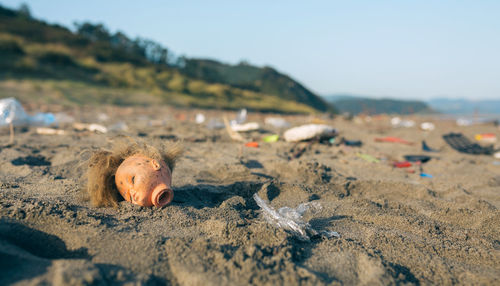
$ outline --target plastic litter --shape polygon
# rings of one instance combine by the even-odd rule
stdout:
[[[38,134],[45,135],[65,135],[66,133],[66,131],[64,130],[51,128],[43,127],[39,127],[36,129],[36,133]]]
[[[0,126],[12,125],[14,126],[23,125],[46,126],[56,123],[56,119],[53,113],[38,113],[33,116],[27,114],[22,106],[19,101],[14,98],[5,98],[0,100]]]
[[[487,143],[495,143],[497,140],[497,138],[495,134],[491,133],[484,133],[482,134],[477,134],[473,137],[478,141],[479,141]]]
[[[314,202],[303,203],[296,207],[298,208],[282,207],[277,211],[255,193],[253,197],[257,204],[261,209],[264,217],[269,223],[279,228],[282,228],[289,232],[293,235],[304,241],[308,241],[313,237],[320,235],[324,235],[329,238],[334,237],[340,237],[339,233],[332,231],[323,231],[319,232],[312,228],[308,222],[303,221],[302,215],[309,209],[316,210],[322,209],[320,203]]]
[[[103,133],[107,133],[108,131],[108,130],[105,126],[98,124],[92,124],[78,123],[74,123],[73,126],[73,128],[79,131],[82,131],[87,130],[92,132]]]
[[[381,138],[375,138],[375,141],[378,142],[383,142],[398,143],[410,145],[414,144],[413,143],[397,137],[385,137]]]
[[[394,127],[402,127],[407,128],[414,127],[415,125],[415,121],[411,120],[404,120],[398,117],[393,117],[391,120],[391,125]]]
[[[331,126],[319,124],[309,124],[296,127],[292,128],[285,131],[284,136],[285,141],[290,142],[297,142],[311,139],[316,138],[329,137],[328,139],[337,135],[336,129],[332,128]]]
[[[430,147],[429,147],[425,141],[422,141],[422,150],[428,152],[437,152],[439,151],[434,149]]]
[[[494,158],[500,159],[500,152],[496,152],[495,154],[494,152],[494,156],[493,154]]]
[[[238,124],[231,124],[231,128],[233,131],[240,132],[245,132],[257,130],[259,129],[259,124],[255,122],[248,122],[250,123]]]
[[[500,166],[500,161],[495,161],[494,160],[493,165],[498,166]]]
[[[367,154],[357,153],[356,156],[364,160],[372,163],[376,163],[380,162],[380,160],[371,155]]]
[[[249,142],[245,143],[245,146],[250,147],[257,148],[259,147],[259,143],[257,142]]]
[[[265,123],[266,125],[270,125],[277,128],[288,128],[290,125],[285,119],[277,117],[266,117],[265,119]]]
[[[242,142],[246,140],[237,132],[232,129],[229,123],[227,118],[225,117],[222,119],[224,120],[224,124],[226,128],[226,130],[231,139]]]
[[[420,176],[421,177],[428,178],[432,178],[434,177],[430,174],[425,173],[421,173]]]
[[[462,134],[460,133],[448,133],[450,134],[443,135],[443,139],[454,149],[462,153],[478,155],[482,154],[487,155],[491,155],[494,153],[493,146],[483,147],[476,143],[473,143]]]
[[[233,125],[233,123],[240,124],[244,123],[247,119],[247,110],[245,109],[241,109],[238,113],[236,118],[237,119],[231,122]]]
[[[399,168],[407,168],[412,166],[413,165],[409,162],[407,161],[404,161],[400,162],[394,162],[393,165],[394,167]]]
[[[469,119],[462,118],[458,118],[456,121],[456,124],[459,126],[471,126],[473,123],[473,121]]]
[[[362,145],[362,141],[356,140],[347,140],[344,138],[342,138],[339,143],[347,146],[354,147],[361,147]]]
[[[279,139],[279,135],[275,134],[273,135],[265,136],[262,140],[265,142],[270,143],[277,142]]]
[[[205,120],[205,116],[201,113],[197,113],[199,114],[196,114],[195,118],[195,122],[198,124],[200,124],[204,123],[206,119]]]
[[[420,124],[420,128],[425,131],[432,131],[436,128],[435,127],[434,123],[430,122],[424,122]]]
[[[405,155],[404,157],[406,161],[413,162],[418,162],[425,163],[429,161],[432,157],[424,155]]]

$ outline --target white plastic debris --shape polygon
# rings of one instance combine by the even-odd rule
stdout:
[[[198,124],[200,124],[204,123],[206,119],[205,120],[205,116],[201,113],[197,113],[199,114],[196,114],[195,118],[195,122]]]
[[[456,124],[459,126],[469,126],[473,124],[473,121],[465,118],[459,118],[456,120]]]
[[[500,159],[500,152],[496,152],[495,154],[494,152],[494,158]]]
[[[107,133],[108,131],[106,127],[102,125],[98,124],[92,124],[78,123],[74,123],[73,126],[76,130],[82,131],[83,130],[87,130],[93,132],[103,133]]]
[[[415,125],[415,121],[411,120],[404,120],[399,117],[393,117],[391,120],[391,125],[394,127],[403,127],[407,128],[414,127]]]
[[[43,127],[39,127],[36,129],[36,133],[38,134],[45,135],[64,135],[66,134],[65,130],[51,128]]]
[[[303,221],[302,217],[305,212],[309,209],[317,210],[321,209],[321,205],[316,202],[312,202],[300,204],[297,208],[283,207],[277,211],[255,193],[253,197],[257,204],[262,210],[262,214],[269,223],[275,225],[276,227],[285,229],[302,240],[308,241],[311,237],[319,235],[324,235],[329,238],[332,237],[341,237],[337,232],[329,231],[325,231],[319,232],[313,229],[309,223]]]
[[[245,109],[241,109],[238,113],[236,118],[235,123],[240,124],[244,123],[246,121],[247,117],[247,110]]]
[[[231,124],[231,128],[233,131],[240,132],[247,132],[257,130],[260,128],[259,124],[255,122],[247,122],[249,123],[239,124]]]
[[[277,117],[266,117],[265,119],[265,123],[266,125],[270,125],[277,128],[286,128],[290,126],[290,125],[285,119]]]
[[[420,128],[425,131],[432,131],[436,128],[435,127],[434,123],[430,122],[424,122],[420,124]]]
[[[26,125],[45,126],[56,123],[55,116],[51,113],[38,113],[33,116],[28,115],[25,111],[21,104],[14,98],[5,98],[0,100],[0,126],[10,125],[11,124],[15,126],[20,125]]]
[[[336,133],[336,130],[330,126],[321,124],[308,124],[288,129],[284,134],[284,139],[288,142],[297,142],[307,140],[319,136]]]

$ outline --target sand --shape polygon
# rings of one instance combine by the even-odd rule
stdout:
[[[161,140],[184,141],[185,151],[173,174],[174,202],[163,209],[141,207],[122,201],[118,209],[93,207],[82,195],[86,159],[92,150],[109,146],[109,141],[117,132],[102,134],[75,131],[66,125],[67,135],[38,135],[33,128],[16,128],[16,143],[8,145],[8,128],[0,130],[0,285],[31,285],[136,285],[352,285],[429,284],[500,285],[500,169],[492,156],[461,154],[447,146],[440,136],[451,131],[462,132],[471,138],[476,133],[493,132],[500,136],[500,130],[491,124],[458,127],[452,122],[436,120],[437,130],[425,132],[415,128],[392,128],[387,117],[376,118],[367,124],[340,118],[322,120],[339,130],[340,137],[363,140],[364,145],[360,148],[314,143],[261,143],[259,148],[250,148],[231,140],[224,129],[210,129],[194,122],[195,111],[167,108],[143,109],[101,107],[65,110],[78,121],[98,123],[99,113],[107,113],[110,118],[102,124],[109,126],[122,120],[131,128],[125,134],[148,141]],[[304,219],[316,230],[337,231],[341,237],[314,236],[307,242],[268,223],[252,197],[256,193],[276,209],[284,206],[295,207],[302,203],[313,201],[322,205],[321,210],[306,213]],[[432,174],[434,178],[421,178],[419,167],[396,169],[389,164],[407,154],[422,154],[420,142],[424,139],[440,153],[427,153],[434,158],[421,166],[425,173]],[[261,131],[243,134],[248,139],[260,140],[264,135],[285,131],[265,125]],[[374,142],[374,137],[397,136],[416,143],[412,145]],[[293,126],[314,121],[310,116],[286,116]],[[357,153],[369,154],[383,159],[378,163],[366,162]],[[249,120],[263,123],[266,115],[250,113]],[[204,111],[207,119],[219,117],[222,112]],[[293,159],[293,154],[303,149],[302,156]]]

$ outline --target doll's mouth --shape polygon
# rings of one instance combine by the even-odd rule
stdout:
[[[154,191],[152,199],[153,205],[157,207],[162,207],[166,205],[172,201],[173,197],[173,191],[170,189],[160,189]]]

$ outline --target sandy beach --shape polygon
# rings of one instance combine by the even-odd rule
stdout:
[[[231,140],[225,129],[211,129],[206,126],[210,119],[221,120],[222,113],[234,119],[236,112],[201,111],[161,108],[148,109],[138,108],[101,107],[63,110],[78,122],[99,123],[109,127],[119,122],[127,123],[128,131],[112,131],[105,134],[73,130],[69,124],[59,126],[67,132],[63,135],[39,135],[34,127],[16,128],[15,143],[9,146],[9,128],[0,129],[0,285],[213,285],[429,285],[500,285],[500,167],[492,156],[463,154],[451,149],[441,137],[448,132],[460,132],[472,139],[476,133],[495,133],[499,138],[500,130],[492,124],[457,127],[454,121],[435,121],[435,131],[423,131],[417,128],[392,128],[389,117],[372,118],[370,122],[348,120],[342,117],[282,116],[293,126],[320,121],[337,129],[341,138],[364,141],[362,147],[316,143],[262,142],[262,136],[282,133],[286,130],[265,125],[264,120],[269,114],[250,113],[248,120],[261,123],[261,130],[242,134],[249,141],[259,141],[260,147],[252,148]],[[174,200],[162,209],[141,207],[122,201],[117,209],[93,207],[84,197],[86,162],[93,150],[109,147],[110,140],[119,133],[147,141],[181,141],[185,150],[173,173]],[[305,241],[267,222],[253,198],[255,193],[276,209],[287,206],[293,208],[302,203],[317,202],[322,208],[304,213],[304,218],[316,231],[337,231],[341,237],[312,236]],[[407,168],[394,168],[391,162],[404,160],[403,155],[425,155],[433,157],[428,163]],[[415,144],[375,142],[375,137],[397,136]],[[421,140],[441,152],[432,153],[422,152]],[[194,120],[196,112],[203,112],[208,121],[197,125]],[[366,154],[380,159],[378,163],[365,160],[358,154]],[[47,111],[60,112],[55,106],[48,106]],[[419,176],[422,171],[433,178]],[[413,117],[419,123],[425,118]]]

